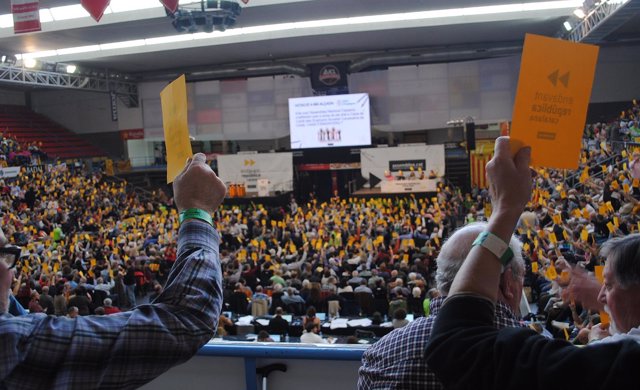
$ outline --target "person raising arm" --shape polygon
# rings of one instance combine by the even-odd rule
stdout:
[[[40,314],[15,317],[6,313],[9,289],[14,263],[0,262],[0,304],[0,348],[3,352],[0,358],[0,387],[10,389],[132,389],[143,385],[172,367],[189,359],[212,337],[216,328],[222,303],[221,273],[218,250],[219,238],[209,215],[221,204],[226,192],[225,186],[206,163],[205,155],[199,153],[194,156],[173,183],[175,201],[181,220],[178,238],[177,260],[170,271],[165,289],[152,304],[140,305],[131,311],[105,316],[88,316],[71,319]],[[6,245],[7,239],[1,233],[0,246]]]
[[[479,235],[473,248],[455,278],[448,298],[435,322],[430,341],[425,352],[426,361],[447,389],[539,389],[596,388],[607,389],[640,387],[640,377],[636,373],[637,363],[640,359],[640,343],[631,340],[609,343],[600,343],[580,348],[562,340],[549,340],[528,329],[505,328],[499,331],[492,326],[496,301],[498,297],[500,272],[512,257],[506,245],[531,194],[530,148],[522,148],[512,159],[508,136],[496,139],[494,158],[486,165],[494,211],[489,221],[486,231]]]

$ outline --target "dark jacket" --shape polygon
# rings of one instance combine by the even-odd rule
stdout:
[[[280,316],[276,314],[269,322],[269,333],[274,334],[282,335],[288,333],[289,325],[288,321],[287,321]]]

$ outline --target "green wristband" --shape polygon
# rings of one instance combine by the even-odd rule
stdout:
[[[206,211],[201,209],[195,208],[191,208],[183,211],[179,214],[179,222],[182,224],[184,220],[191,219],[198,219],[206,222],[213,226],[213,220],[210,214]]]
[[[481,246],[485,248],[494,254],[499,260],[502,265],[505,266],[511,261],[514,256],[514,254],[508,243],[505,242],[501,239],[495,235],[487,231],[481,232],[473,243],[473,246]]]

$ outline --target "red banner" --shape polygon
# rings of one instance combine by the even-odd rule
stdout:
[[[298,167],[298,171],[321,171],[330,170],[330,164],[326,163],[328,164],[299,164]]]
[[[13,0],[11,1],[14,26],[14,33],[24,33],[37,31],[41,31],[41,25],[39,15],[39,0]]]
[[[179,0],[160,0],[160,1],[171,13],[175,13],[178,7]]]
[[[144,129],[128,129],[126,130],[121,130],[120,132],[120,136],[122,140],[144,139]]]
[[[111,0],[81,0],[81,4],[85,9],[91,16],[95,20],[99,22],[103,15]]]

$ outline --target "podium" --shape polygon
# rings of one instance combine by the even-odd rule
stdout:
[[[267,197],[269,196],[270,188],[270,180],[266,179],[258,179],[257,182],[258,197]]]

